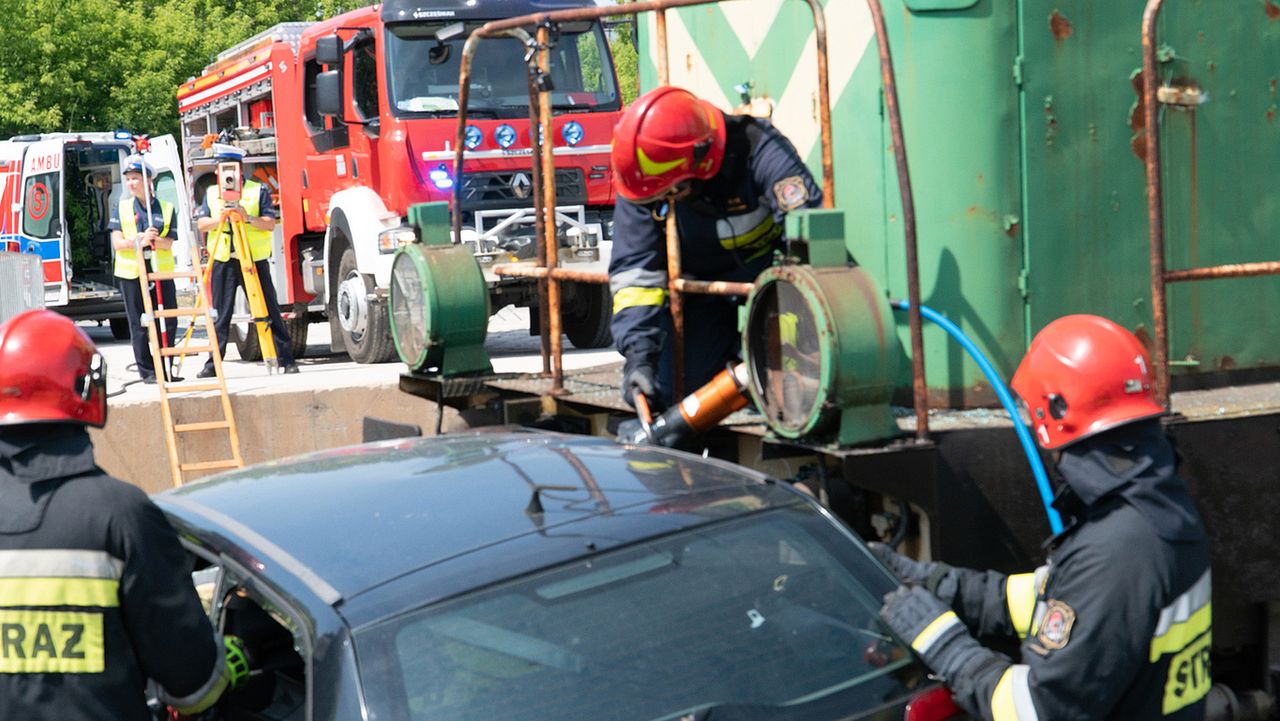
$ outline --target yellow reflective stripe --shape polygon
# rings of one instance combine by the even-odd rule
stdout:
[[[615,314],[624,309],[633,307],[648,306],[661,306],[666,302],[667,290],[662,288],[626,287],[619,290],[613,297],[613,310]]]
[[[922,630],[911,643],[912,648],[921,654],[926,654],[940,636],[953,626],[960,624],[958,617],[953,611],[947,611],[935,619]]]
[[[1029,682],[1029,666],[1017,664],[1009,667],[1000,678],[992,694],[991,701],[992,716],[995,721],[1038,721],[1038,714],[1031,700]]]
[[[1210,660],[1211,646],[1211,633],[1206,633],[1171,659],[1162,702],[1162,713],[1167,716],[1202,699],[1213,685]]]
[[[0,673],[101,673],[105,667],[105,645],[101,613],[56,611],[0,610]]]
[[[780,342],[786,346],[797,347],[798,317],[795,313],[789,312],[785,312],[778,315],[778,329]]]
[[[1012,624],[1020,639],[1028,636],[1036,604],[1037,590],[1036,573],[1010,574],[1006,581],[1006,604]]]
[[[687,163],[687,159],[679,159],[661,162],[650,159],[641,147],[637,147],[636,152],[636,156],[642,173],[649,176],[654,176],[661,175],[677,168]]]
[[[0,605],[11,607],[16,606],[70,606],[117,607],[119,603],[118,590],[120,581],[113,579],[78,578],[2,578],[0,582]]]
[[[1206,603],[1185,621],[1174,624],[1162,635],[1153,638],[1150,649],[1149,660],[1154,663],[1162,655],[1180,651],[1211,627],[1211,603]]]
[[[758,225],[744,233],[728,237],[723,237],[718,240],[724,249],[729,250],[752,248],[759,244],[771,243],[777,236],[781,235],[782,229],[774,220],[772,215],[766,215],[764,220]]]

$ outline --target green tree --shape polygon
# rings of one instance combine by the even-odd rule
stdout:
[[[635,26],[634,21],[614,26],[610,34],[610,45],[619,82],[623,102],[629,104],[637,97],[639,86],[639,65],[635,42]]]

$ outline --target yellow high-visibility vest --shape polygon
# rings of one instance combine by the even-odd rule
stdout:
[[[245,222],[245,234],[249,242],[251,258],[254,262],[271,257],[274,232],[257,228]],[[206,249],[215,261],[225,262],[230,260],[232,248],[230,235],[224,223],[221,228],[206,233]],[[252,180],[244,182],[241,193],[240,207],[247,216],[260,217],[259,199],[262,185]],[[212,218],[217,219],[221,214],[223,206],[217,185],[213,185],[208,188],[206,195],[206,203]],[[225,238],[219,247],[219,237]]]
[[[127,279],[135,279],[139,277],[138,259],[134,248],[116,250],[114,273],[116,277]],[[134,197],[130,196],[121,200],[118,207],[122,235],[128,240],[139,234],[133,210]],[[172,250],[157,249],[153,249],[152,272],[171,272],[176,268]],[[161,238],[167,236],[174,218],[174,205],[160,199],[161,214],[163,218],[163,227],[160,231]]]

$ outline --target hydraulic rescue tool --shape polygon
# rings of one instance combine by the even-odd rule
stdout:
[[[640,428],[634,432],[620,431],[619,441],[630,443],[670,446],[687,437],[705,432],[748,404],[747,391],[748,373],[746,363],[739,362],[721,372],[708,383],[687,396],[681,401],[654,418],[647,398],[639,392],[635,396]]]

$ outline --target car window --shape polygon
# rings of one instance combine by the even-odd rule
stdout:
[[[189,546],[193,565],[192,580],[203,605],[220,635],[233,635],[242,639],[251,662],[249,679],[219,702],[226,718],[265,721],[302,721],[308,718],[307,701],[309,697],[307,660],[309,656],[304,633],[294,614],[277,599],[272,598],[245,582],[241,570],[226,568],[208,554],[193,552]]]
[[[709,708],[790,709],[794,718],[828,718],[832,708],[874,707],[902,697],[922,676],[907,651],[884,631],[876,616],[887,581],[848,537],[806,505],[741,517],[593,557],[478,592],[377,625],[357,634],[356,641],[371,710],[384,719],[544,719],[549,718],[674,719]]]

